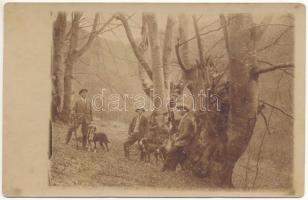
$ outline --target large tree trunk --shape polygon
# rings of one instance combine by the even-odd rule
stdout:
[[[185,14],[181,14],[178,16],[179,22],[179,43],[181,44],[180,53],[179,53],[184,66],[187,68],[185,69],[190,69],[191,67],[191,60],[189,56],[189,43],[187,42],[189,30],[188,23],[188,18]]]
[[[163,45],[164,43],[163,50],[162,61],[163,65],[164,79],[164,85],[166,90],[166,94],[167,94],[169,93],[168,88],[169,90],[170,80],[169,81],[170,74],[170,69],[169,64],[171,56],[172,48],[172,44],[173,28],[175,24],[175,20],[172,16],[168,16],[166,27],[165,31]]]
[[[65,63],[66,64],[64,76],[64,96],[63,109],[63,113],[64,121],[68,121],[69,119],[72,103],[71,104],[73,92],[72,88],[73,70],[74,63],[76,62],[76,54],[78,45],[79,25],[80,20],[82,15],[81,14],[76,12],[77,13],[73,13],[71,32],[71,37],[70,37],[68,53]]]
[[[247,147],[253,132],[255,125],[258,106],[258,77],[252,73],[257,66],[257,61],[255,45],[256,35],[252,28],[254,25],[251,14],[237,14],[235,15],[230,15],[228,21],[229,25],[228,34],[229,59],[230,73],[230,109],[227,134],[228,140],[226,149],[227,151],[227,161],[225,165],[225,183],[229,185],[232,183],[232,172],[235,164],[242,154],[243,154]]]
[[[54,88],[55,91],[53,95],[53,103],[52,101],[53,109],[53,116],[54,118],[56,114],[59,118],[59,114],[62,110],[63,102],[63,81],[64,61],[65,57],[64,53],[65,45],[66,20],[66,14],[62,12],[59,12],[53,26],[53,53],[52,72]]]
[[[228,127],[219,131],[219,124],[223,123],[222,118],[217,118],[220,120],[214,120],[215,118],[208,117],[207,120],[216,127],[212,133],[207,133],[207,145],[198,166],[195,171],[198,175],[206,177],[212,180],[220,187],[232,187],[232,177],[234,166],[246,149],[248,145],[254,129],[256,120],[258,105],[258,90],[257,77],[254,73],[256,66],[256,55],[255,46],[256,36],[252,28],[254,26],[251,14],[233,14],[228,16],[228,29],[225,29],[226,45],[229,56],[229,67],[230,83],[229,98],[230,108],[228,116]]]
[[[164,35],[162,55],[162,61],[164,77],[164,84],[165,100],[168,101],[169,99],[169,108],[170,106],[171,95],[170,90],[170,71],[171,73],[170,66],[170,61],[172,54],[172,39],[175,22],[175,19],[171,16],[169,15],[167,19],[166,27]]]
[[[154,110],[160,111],[164,111],[165,109],[165,96],[164,89],[163,70],[161,62],[161,61],[159,41],[158,30],[156,19],[156,17],[154,13],[144,13],[143,16],[148,28],[149,44],[150,42],[151,51],[152,69],[153,77],[154,93],[153,98]]]

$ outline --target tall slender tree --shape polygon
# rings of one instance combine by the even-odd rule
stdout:
[[[62,12],[59,12],[55,21],[53,25],[53,51],[52,74],[54,91],[52,104],[53,106],[53,115],[55,115],[59,117],[59,115],[62,109],[63,97],[63,81],[65,53],[65,37],[67,20],[66,17],[66,13]]]

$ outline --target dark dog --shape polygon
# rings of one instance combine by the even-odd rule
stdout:
[[[139,142],[140,149],[141,153],[141,160],[145,161],[146,162],[150,162],[150,155],[152,154],[154,155],[156,164],[157,164],[159,159],[164,160],[165,160],[165,155],[166,152],[164,147],[160,145],[152,143],[151,144],[151,140],[146,138],[142,138]]]
[[[171,170],[175,171],[179,164],[182,170],[186,169],[184,164],[186,160],[187,156],[185,151],[181,148],[178,149],[173,147],[175,142],[175,138],[173,137],[169,137],[169,138],[165,143],[164,145],[165,149],[165,157],[164,164],[162,170],[163,171],[167,170]]]
[[[93,149],[95,150],[93,151],[96,152],[96,142],[97,144],[97,141],[104,150],[106,146],[106,150],[109,151],[108,144],[110,141],[108,139],[106,134],[102,132],[98,133],[94,132],[96,131],[96,127],[94,126],[89,126],[88,135],[88,151],[89,151]],[[94,148],[93,147],[94,144]]]

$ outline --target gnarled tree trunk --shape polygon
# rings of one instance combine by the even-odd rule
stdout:
[[[258,76],[253,73],[256,67],[256,52],[255,50],[256,36],[252,28],[254,26],[251,14],[230,14],[228,17],[228,28],[224,29],[226,44],[229,56],[229,69],[230,81],[229,100],[230,108],[228,116],[228,125],[226,129],[222,129],[223,133],[217,133],[218,136],[208,135],[211,144],[208,144],[200,161],[198,166],[197,173],[214,181],[217,185],[225,187],[232,187],[232,175],[235,164],[247,148],[255,126],[258,106]],[[210,117],[210,123],[224,123],[221,121],[213,121]],[[223,16],[220,17],[224,20]]]
[[[228,37],[230,77],[230,110],[229,114],[227,136],[228,140],[226,148],[227,153],[226,162],[224,168],[224,174],[225,178],[224,182],[227,186],[232,184],[232,175],[233,169],[237,161],[247,148],[254,129],[257,115],[258,103],[258,76],[253,74],[253,72],[257,66],[257,58],[255,46],[256,40],[256,35],[252,28],[254,25],[252,17],[250,14],[236,14],[228,16]]]

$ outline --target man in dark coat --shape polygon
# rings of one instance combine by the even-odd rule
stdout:
[[[69,128],[68,133],[66,139],[66,144],[68,144],[71,138],[73,132],[76,131],[81,126],[83,138],[82,139],[83,147],[85,148],[86,147],[87,139],[88,126],[91,122],[93,120],[91,103],[87,98],[87,94],[88,90],[86,89],[81,89],[79,92],[80,98],[76,101],[74,106],[73,108],[74,114],[73,121],[73,125]]]
[[[188,107],[184,105],[182,105],[177,107],[181,116],[181,118],[178,127],[178,131],[175,136],[174,140],[172,142],[168,148],[167,146],[167,158],[164,165],[162,170],[175,170],[177,165],[185,160],[186,147],[188,147],[192,142],[194,138],[196,130],[196,123],[195,118],[193,112],[190,112]]]
[[[124,149],[125,157],[128,158],[129,158],[129,148],[136,142],[143,138],[146,133],[147,133],[148,129],[148,121],[147,119],[143,114],[145,110],[143,108],[140,108],[136,109],[137,114],[132,120],[129,126],[128,133],[129,136],[128,137],[124,143]]]

